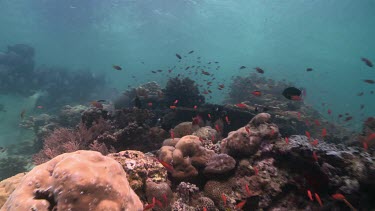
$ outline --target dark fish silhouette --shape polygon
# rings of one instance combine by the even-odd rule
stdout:
[[[21,119],[24,119],[25,114],[26,110],[24,109],[23,109],[20,114]]]
[[[178,54],[176,52],[176,56],[178,59],[182,59],[182,57]]]
[[[365,79],[367,80],[362,80],[365,82],[370,84],[374,84],[375,82],[375,81],[370,79]]]
[[[373,64],[369,59],[365,58],[361,58],[361,59],[367,66],[372,67],[373,67]]]
[[[242,66],[238,69],[245,69],[246,67],[247,66]]]
[[[262,74],[264,73],[264,70],[258,67],[253,68],[259,73]]]
[[[121,67],[117,65],[115,65],[111,66],[116,70],[122,70],[122,68]]]
[[[296,96],[300,97],[302,93],[302,91],[294,87],[289,87],[285,89],[282,93],[283,96],[288,99],[291,100]]]
[[[309,72],[313,71],[313,68],[307,68],[306,71]]]
[[[189,52],[187,53],[190,54],[194,53],[194,50],[193,50]]]

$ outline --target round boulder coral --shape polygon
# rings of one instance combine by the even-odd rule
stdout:
[[[90,151],[77,151],[73,153],[67,153],[60,155],[45,163],[37,166],[26,175],[19,185],[7,200],[2,209],[5,210],[104,210],[143,210],[143,206],[138,197],[130,187],[126,178],[126,174],[119,163],[112,159],[102,155],[98,152]]]
[[[213,150],[210,150],[203,147],[201,142],[197,136],[189,135],[181,138],[174,147],[170,146],[164,146],[159,150],[158,157],[161,161],[171,164],[173,167],[172,173],[172,177],[178,180],[190,179],[198,175],[198,169],[204,167],[208,161],[215,153]]]
[[[203,172],[206,176],[209,175],[223,175],[229,172],[235,168],[236,162],[232,157],[226,154],[215,154],[217,155],[213,155],[209,160]]]
[[[221,143],[221,149],[222,153],[228,154],[235,157],[248,156],[255,154],[259,148],[261,141],[261,137],[260,137],[255,134],[248,133],[245,128],[244,126],[236,131],[233,131],[229,133],[227,138],[223,139]]]
[[[256,127],[260,125],[260,124],[264,124],[270,122],[271,116],[270,114],[266,113],[260,113],[258,114],[254,117],[253,117],[249,123],[249,125],[255,126]]]

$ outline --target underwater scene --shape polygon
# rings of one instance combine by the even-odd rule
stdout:
[[[354,210],[375,211],[375,0],[367,0],[84,0],[0,0],[0,211],[87,211],[237,211],[268,210],[275,211],[308,210]]]

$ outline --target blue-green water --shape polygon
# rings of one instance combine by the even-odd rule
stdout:
[[[261,66],[266,72],[264,76],[278,80],[286,79],[308,89],[306,102],[317,107],[324,101],[334,113],[349,112],[354,116],[359,128],[361,120],[360,113],[360,104],[365,105],[363,118],[374,115],[375,95],[369,95],[370,90],[375,90],[375,85],[363,83],[363,79],[375,79],[375,68],[368,67],[360,60],[363,56],[375,62],[375,1],[371,0],[297,0],[285,1],[263,0],[144,0],[140,1],[112,0],[101,1],[97,0],[0,0],[0,51],[5,50],[7,46],[19,43],[28,44],[36,49],[35,61],[37,66],[45,65],[62,67],[75,71],[88,68],[95,73],[103,73],[111,86],[120,90],[152,80],[164,84],[168,78],[159,74],[151,74],[150,70],[165,69],[178,63],[174,53],[185,55],[191,50],[195,50],[194,56],[186,58],[193,65],[196,56],[200,56],[205,61],[219,61],[221,68],[216,77],[227,85],[231,82],[230,77],[234,75],[248,75],[253,69],[238,70],[241,65],[252,67]],[[20,132],[18,127],[19,113],[23,104],[28,102],[25,97],[1,96],[1,102],[7,109],[7,113],[0,113],[1,124],[0,143],[4,143],[16,138]],[[220,103],[223,99],[223,92],[215,91],[211,102]],[[113,64],[121,65],[125,70],[115,72],[112,68]],[[314,71],[306,72],[306,67],[312,67]],[[358,97],[356,93],[365,92],[364,96]],[[131,79],[133,74],[138,80]]]

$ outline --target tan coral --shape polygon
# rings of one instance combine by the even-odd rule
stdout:
[[[121,164],[127,175],[129,183],[133,190],[140,195],[143,191],[145,187],[145,180],[149,179],[155,182],[165,182],[167,179],[167,172],[165,168],[157,161],[155,157],[148,156],[143,153],[139,151],[131,150],[125,150],[127,151],[122,151],[118,153],[114,153],[107,155],[107,156],[112,158]]]
[[[173,132],[174,130],[174,135],[176,138],[180,138],[187,135],[191,135],[193,132],[199,128],[199,126],[194,126],[193,127],[192,122],[183,122],[174,127]]]
[[[279,130],[276,124],[270,123],[271,114],[266,113],[261,113],[257,115],[245,126],[229,133],[227,138],[223,139],[221,142],[221,152],[236,157],[250,156],[256,153],[258,150],[262,141],[265,140],[275,139],[279,137]]]
[[[22,179],[26,174],[27,173],[20,173],[16,175],[6,179],[0,182],[0,208],[5,203],[9,196],[15,189],[20,183]]]
[[[199,139],[199,137],[191,135],[187,135],[187,136],[182,137],[176,145],[176,149],[178,149],[182,151],[184,157],[188,156],[189,157],[191,158],[191,161],[194,166],[196,166],[200,167],[205,166],[209,159],[215,154],[214,151],[210,150],[207,149],[202,146],[202,143]]]
[[[178,180],[182,180],[193,177],[198,175],[197,167],[204,167],[209,159],[216,153],[212,150],[209,150],[203,147],[199,137],[191,135],[188,135],[181,138],[174,147],[170,146],[163,146],[159,151],[158,155],[159,159],[167,163],[171,163],[173,166],[172,177]]]
[[[15,211],[36,210],[40,211],[55,210],[134,210],[143,210],[143,206],[138,197],[131,188],[126,178],[126,174],[119,163],[112,159],[102,155],[98,152],[90,151],[78,151],[71,153],[67,153],[60,155],[45,163],[37,166],[26,175],[20,184],[11,195],[0,211],[10,210]]]
[[[146,185],[146,190],[145,190],[148,203],[151,204],[153,199],[153,197],[161,203],[162,207],[156,206],[152,209],[155,210],[171,210],[170,205],[173,198],[173,193],[168,183],[164,182],[156,183],[150,180],[147,180]]]

